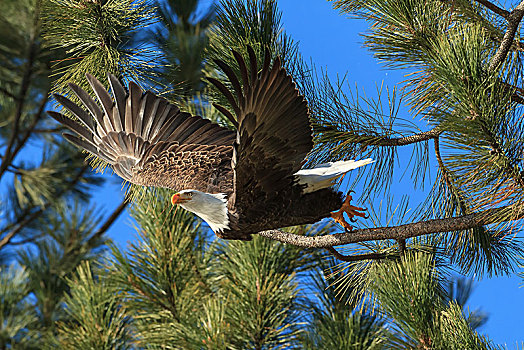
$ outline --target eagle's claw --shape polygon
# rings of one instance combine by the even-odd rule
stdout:
[[[345,220],[343,213],[345,212],[348,215],[350,222],[356,222],[355,216],[361,217],[365,219],[369,218],[369,216],[362,212],[368,210],[365,208],[357,207],[350,204],[352,197],[349,193],[355,192],[350,190],[344,201],[340,209],[337,211],[331,213],[331,217],[337,222],[342,225],[347,232],[353,231],[353,227]]]

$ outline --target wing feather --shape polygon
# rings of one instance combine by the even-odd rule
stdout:
[[[107,134],[107,129],[105,128],[105,124],[103,118],[103,113],[101,109],[91,97],[91,96],[77,85],[73,83],[69,83],[68,85],[73,91],[83,104],[88,110],[94,118],[93,121],[96,122],[97,127],[97,131],[99,135],[103,135]]]
[[[127,98],[125,89],[114,75],[110,74],[109,73],[108,78],[115,101],[114,109],[112,113],[115,127],[115,131],[122,131],[125,124],[125,114],[126,98]]]
[[[113,102],[110,95],[100,82],[92,75],[87,73],[86,77],[96,96],[101,103],[102,106],[105,113],[103,118],[105,122],[107,129],[111,129],[115,130],[116,126],[112,121],[112,116]],[[110,125],[107,125],[108,121]]]
[[[63,134],[67,140],[91,153],[111,165],[117,174],[126,180],[143,186],[160,186],[180,190],[191,188],[204,191],[230,193],[232,189],[232,175],[231,160],[235,133],[208,120],[183,112],[177,107],[150,92],[143,93],[139,86],[131,81],[128,94],[115,76],[109,75],[109,83],[113,93],[114,103],[109,93],[95,77],[87,75],[87,79],[99,101],[100,105],[85,91],[73,83],[69,85],[81,101],[85,109],[62,96],[56,95],[56,100],[77,117],[78,122],[56,112],[48,112],[52,117],[76,134]]]
[[[293,191],[297,188],[294,175],[301,167],[305,158],[313,146],[312,134],[307,103],[296,87],[291,77],[281,65],[281,60],[277,56],[271,65],[269,51],[265,52],[262,70],[258,69],[257,58],[253,49],[249,46],[247,50],[249,63],[248,69],[243,56],[236,52],[233,52],[240,74],[242,93],[236,92],[237,100],[231,101],[234,97],[224,84],[212,79],[208,80],[220,90],[233,107],[238,126],[237,139],[232,158],[235,174],[235,200],[243,206],[254,208],[257,201],[276,203],[284,203],[280,201],[268,201],[274,197],[282,198],[285,191]],[[233,89],[237,89],[236,77],[230,78]],[[223,71],[229,77],[234,70],[230,67]],[[217,109],[223,112],[226,108],[217,106]],[[225,67],[224,62],[217,63],[221,67]]]
[[[86,111],[67,98],[67,97],[56,94],[53,94],[54,98],[63,106],[68,110],[84,124],[90,131],[94,132],[95,128],[95,123],[94,125],[93,120]]]
[[[97,148],[92,144],[71,134],[64,133],[63,136],[70,142],[77,146],[86,150],[92,154],[105,161],[109,163],[113,162],[115,160],[110,158],[107,154],[101,150]]]
[[[240,113],[240,109],[238,105],[236,100],[233,95],[230,91],[226,86],[216,79],[209,77],[206,79],[209,81],[219,89],[221,93],[225,96],[228,101],[237,115],[237,117]],[[236,121],[235,124],[237,123]]]

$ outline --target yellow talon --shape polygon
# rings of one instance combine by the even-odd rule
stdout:
[[[331,217],[337,222],[343,226],[347,231],[352,231],[353,227],[345,220],[344,215],[344,211],[348,216],[351,222],[357,221],[352,217],[359,216],[357,217],[367,218],[367,214],[363,213],[366,209],[360,207],[352,206],[350,203],[352,199],[352,195],[348,194],[345,199],[340,209],[337,211],[331,213]]]

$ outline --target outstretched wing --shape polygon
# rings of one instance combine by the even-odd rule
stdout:
[[[240,69],[241,81],[237,77],[232,68],[221,61],[215,61],[230,80],[233,91],[214,78],[208,78],[226,97],[234,110],[236,118],[223,106],[215,106],[220,110],[236,125],[238,130],[233,161],[235,176],[235,189],[236,201],[258,200],[261,196],[266,202],[273,197],[282,195],[281,191],[291,189],[296,180],[294,174],[300,169],[306,156],[311,150],[313,146],[312,134],[307,103],[296,87],[291,77],[281,65],[279,58],[275,59],[271,68],[269,51],[266,53],[262,69],[259,73],[256,58],[252,49],[248,47],[250,67],[249,71],[243,58],[239,53],[232,51]]]
[[[194,189],[209,192],[230,192],[232,187],[232,177],[231,162],[235,133],[208,120],[183,112],[176,106],[150,92],[143,93],[139,86],[131,81],[128,94],[115,76],[109,75],[109,81],[115,101],[98,80],[87,73],[87,78],[100,104],[96,103],[87,92],[74,84],[68,84],[85,108],[80,107],[64,96],[55,95],[56,100],[74,115],[78,121],[73,120],[57,112],[48,112],[54,119],[63,124],[76,134],[63,134],[66,139],[111,165],[115,172],[125,180],[139,185],[165,187],[177,190]]]

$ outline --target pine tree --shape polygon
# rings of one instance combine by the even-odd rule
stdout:
[[[0,2],[0,87],[0,115],[2,146],[0,176],[9,181],[2,195],[5,219],[0,228],[0,307],[0,343],[3,348],[192,349],[274,349],[307,348],[373,349],[392,348],[427,349],[489,349],[497,347],[474,330],[486,317],[464,309],[468,285],[448,278],[450,265],[466,275],[498,275],[512,272],[523,246],[511,236],[521,231],[523,198],[520,69],[520,43],[515,31],[524,14],[520,4],[510,12],[486,1],[334,1],[335,8],[370,21],[370,31],[365,35],[366,45],[387,68],[404,68],[414,73],[384,100],[351,95],[341,82],[332,82],[301,59],[298,45],[283,31],[276,0],[224,0],[197,16],[200,1],[170,1],[153,4],[139,0],[29,0]],[[169,203],[169,190],[130,188],[131,211],[137,236],[126,250],[112,245],[103,234],[127,205],[125,201],[108,216],[88,203],[91,191],[99,190],[105,178],[92,173],[82,154],[62,140],[59,127],[42,113],[52,107],[50,92],[68,93],[68,81],[87,88],[86,72],[104,81],[107,72],[163,93],[185,109],[228,125],[210,104],[220,97],[202,78],[209,75],[222,79],[213,59],[232,63],[232,48],[244,54],[251,45],[260,63],[267,49],[273,58],[279,56],[308,100],[314,124],[315,148],[306,166],[340,159],[374,157],[376,165],[352,179],[368,188],[363,199],[389,198],[398,153],[413,155],[412,176],[415,187],[429,178],[428,169],[434,162],[439,171],[424,203],[390,202],[383,210],[370,210],[373,228],[334,235],[339,229],[325,222],[316,225],[261,232],[250,242],[218,241],[199,219]],[[396,117],[401,99],[425,125],[408,124]],[[104,163],[91,162],[95,168],[104,169]],[[34,152],[38,157],[24,157],[24,152]],[[35,152],[28,139],[39,145]]]
[[[27,0],[23,1],[1,1],[0,6],[0,60],[0,116],[2,144],[0,174],[2,181],[2,223],[0,229],[1,270],[3,307],[2,312],[2,348],[40,348],[46,339],[52,339],[56,333],[56,324],[71,319],[64,307],[64,297],[70,290],[67,280],[81,263],[88,261],[98,262],[105,248],[105,231],[128,204],[123,202],[108,217],[89,203],[91,191],[100,188],[105,179],[94,174],[84,159],[85,155],[63,140],[60,127],[45,115],[45,111],[53,108],[50,91],[64,91],[65,84],[83,73],[84,68],[101,75],[110,70],[120,76],[146,69],[142,62],[134,61],[132,50],[123,45],[135,29],[150,22],[147,6],[126,1],[65,1]],[[61,22],[62,28],[53,25]]]
[[[165,2],[157,2],[161,24],[147,37],[153,39],[157,47],[162,53],[163,63],[160,76],[162,84],[174,91],[168,95],[177,100],[187,97],[191,97],[195,94],[203,91],[205,86],[203,81],[204,75],[205,56],[204,51],[208,44],[208,32],[215,15],[215,5],[211,5],[201,13],[200,9],[204,6],[201,0],[170,0]]]

